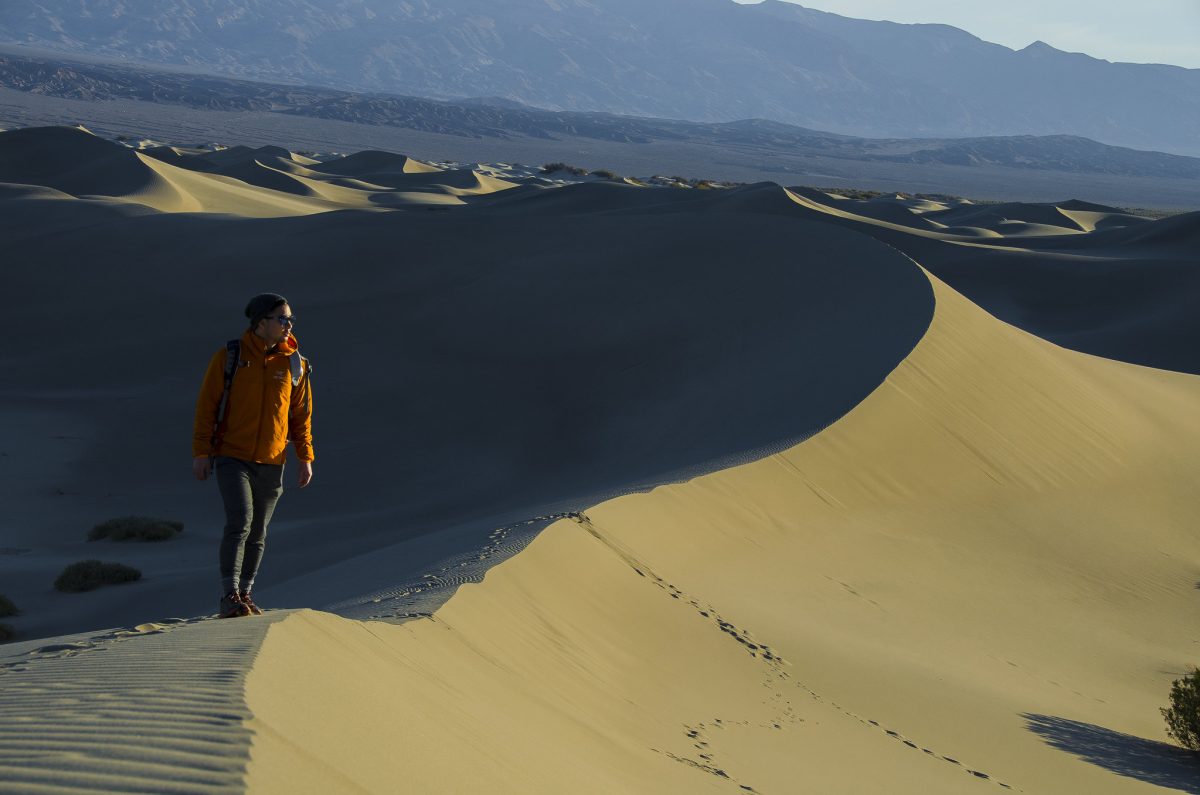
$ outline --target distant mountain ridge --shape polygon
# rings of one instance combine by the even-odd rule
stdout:
[[[34,94],[88,100],[130,99],[222,111],[258,111],[391,127],[472,138],[511,138],[522,136],[546,140],[577,138],[624,143],[687,142],[758,151],[768,158],[784,152],[863,162],[922,163],[975,167],[995,167],[1122,176],[1200,180],[1200,159],[1110,146],[1077,136],[1025,136],[954,139],[865,139],[758,119],[719,123],[690,122],[595,113],[547,111],[496,98],[474,98],[454,102],[263,83],[118,64],[86,63],[13,56],[0,51],[0,85]]]
[[[775,0],[744,6],[728,0],[304,0],[180,0],[167,4],[142,0],[7,0],[0,8],[0,41],[194,68],[233,76],[448,99],[486,96],[557,110],[595,111],[709,121],[761,118],[871,138],[1068,134],[1129,147],[1200,155],[1200,71],[1168,66],[1118,64],[1060,51],[1039,42],[1017,52],[945,25],[906,25],[850,19]]]

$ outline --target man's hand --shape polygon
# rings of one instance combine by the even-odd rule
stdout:
[[[212,470],[212,459],[206,456],[193,457],[193,471],[197,480],[203,481],[207,479]]]
[[[312,461],[299,461],[298,486],[301,488],[305,488],[311,480],[313,475]]]

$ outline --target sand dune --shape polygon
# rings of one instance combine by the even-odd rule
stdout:
[[[141,190],[126,194],[123,198],[163,212],[194,212],[227,213],[245,217],[279,217],[325,212],[341,208],[305,195],[290,195],[275,188],[253,185],[237,179],[216,174],[203,174],[179,168],[139,154],[138,157],[161,179]],[[273,184],[263,177],[270,171],[263,168],[255,180]]]
[[[814,206],[846,218],[851,218],[897,230],[903,228],[939,234],[925,236],[950,240],[975,237],[999,238],[1011,245],[1021,245],[1020,239],[1029,236],[1054,237],[1106,229],[1135,228],[1149,220],[1111,207],[1075,200],[1053,203],[1023,203],[1015,202],[984,204],[961,201],[951,204],[919,198],[884,196],[865,201],[854,200],[812,189],[788,188],[808,206]]]
[[[33,128],[5,133],[0,139],[0,182],[44,186],[75,197],[116,199],[166,213],[215,213],[247,217],[297,216],[345,209],[402,208],[462,205],[465,201],[515,187],[514,183],[468,169],[446,171],[407,157],[381,152],[369,152],[321,161],[277,147],[233,147],[211,151],[162,146],[135,149],[106,141],[78,128]]]
[[[115,196],[149,189],[160,184],[153,170],[146,166],[135,151],[101,139],[81,129],[56,127],[6,131],[0,138],[0,171],[4,182],[43,186],[78,196],[91,195]]]
[[[295,528],[284,513],[273,548],[275,579],[263,583],[265,599],[275,587],[290,604],[318,607],[355,600],[370,610],[370,593],[392,589],[422,537],[459,527],[480,548],[494,529],[793,443],[833,422],[874,389],[921,336],[933,307],[928,284],[904,257],[863,235],[781,215],[738,213],[736,235],[709,213],[620,215],[622,198],[675,193],[596,183],[567,217],[510,211],[503,196],[453,212],[346,212],[259,219],[209,213],[164,213],[93,226],[93,202],[59,201],[59,210],[77,209],[81,225],[44,238],[31,223],[3,228],[12,257],[41,267],[13,273],[8,284],[28,299],[8,309],[7,322],[26,328],[55,308],[65,279],[79,295],[104,296],[72,308],[72,325],[47,329],[28,343],[12,383],[0,395],[6,414],[23,418],[54,462],[5,497],[14,512],[32,519],[12,527],[11,544],[38,550],[23,560],[18,601],[55,576],[70,556],[96,555],[80,534],[111,512],[160,511],[200,533],[180,538],[176,562],[155,558],[153,550],[121,551],[147,570],[146,589],[176,616],[208,610],[209,561],[202,549],[211,524],[212,493],[178,478],[173,448],[162,446],[193,401],[194,364],[240,327],[237,296],[275,280],[285,283],[313,332],[299,338],[331,386],[320,397],[327,416],[357,419],[329,430],[341,451],[324,475],[326,488],[299,493]],[[58,597],[21,620],[27,631],[48,634],[155,619],[143,601],[114,591],[78,604]],[[213,323],[186,322],[170,337],[146,336],[147,316],[173,312],[183,301],[189,317],[212,317]],[[88,329],[96,344],[137,347],[137,358],[77,357],[79,329]],[[135,481],[107,463],[112,449],[153,462]],[[340,522],[352,503],[356,530],[329,547],[326,522]],[[113,399],[91,400],[80,384],[111,384]],[[367,464],[388,449],[396,471]],[[339,565],[352,590],[321,575]],[[389,341],[386,360],[359,339]],[[48,366],[62,357],[74,361],[68,370]],[[428,572],[405,569],[405,583]],[[769,396],[747,387],[770,382]],[[56,434],[55,422],[80,429]]]
[[[1144,365],[1200,374],[1200,349],[1190,343],[1200,332],[1200,316],[1187,308],[1200,285],[1196,251],[1200,249],[1200,213],[1188,213],[1154,221],[1074,199],[1057,205],[1020,204],[959,206],[913,214],[942,223],[979,224],[934,230],[904,220],[895,209],[906,203],[929,206],[924,200],[879,200],[821,199],[820,191],[787,190],[796,207],[780,202],[779,211],[825,220],[870,235],[908,254],[1000,319],[1075,350]],[[882,214],[874,206],[882,203],[894,208]]]
[[[380,151],[364,151],[334,159],[323,161],[322,166],[335,173],[357,176],[380,174],[409,174],[432,173],[441,170],[435,166],[403,155]]]
[[[0,408],[15,436],[0,442],[0,592],[19,603],[18,643],[0,646],[0,791],[757,793],[1196,792],[1197,757],[1166,744],[1160,715],[1170,681],[1196,663],[1193,621],[1200,557],[1194,524],[1200,449],[1197,213],[1154,222],[1091,203],[983,205],[892,196],[863,201],[767,183],[710,191],[592,180],[554,188],[524,167],[476,164],[443,168],[385,152],[313,158],[278,149],[125,148],[74,129],[0,133],[0,227],[8,252],[3,320],[23,341],[8,357]],[[176,444],[203,362],[248,293],[281,288],[295,301],[302,349],[318,363],[317,482],[281,502],[259,590],[265,620],[163,619],[208,612],[219,510],[214,492],[189,481]],[[184,518],[187,530],[168,545],[88,545],[81,532],[106,516],[136,511]],[[140,567],[143,581],[79,596],[50,592],[47,584],[66,561],[102,554]]]
[[[1197,248],[1200,244],[1200,212],[1192,212],[1166,218],[1147,225],[1139,225],[1128,228],[1106,229],[1096,235],[1096,241],[1104,244],[1119,245],[1141,252],[1151,250],[1159,257],[1194,261]]]
[[[1090,749],[1054,733],[1076,724],[1113,737],[1161,736],[1157,712],[1168,678],[1190,663],[1191,586],[1200,558],[1190,527],[1190,483],[1200,472],[1199,380],[1069,353],[993,320],[936,282],[938,308],[927,336],[879,390],[835,427],[799,446],[758,462],[591,507],[583,520],[554,524],[519,556],[495,568],[481,585],[464,587],[432,620],[364,632],[344,620],[301,612],[272,627],[246,686],[257,736],[247,777],[251,790],[346,781],[375,792],[399,776],[433,791],[643,791],[651,780],[655,791],[795,791],[796,781],[823,791],[963,792],[999,783],[1026,791],[1130,792],[1186,781],[1187,765],[1164,745],[1122,776],[1085,757]],[[298,703],[288,693],[319,689],[329,710]],[[368,765],[354,760],[383,758],[399,735],[413,753]],[[379,706],[367,719],[332,708],[346,703]],[[340,667],[361,665],[370,673],[357,681],[335,676]],[[298,668],[287,662],[305,653],[320,661]],[[376,681],[395,683],[379,702]],[[421,726],[417,734],[388,727]]]

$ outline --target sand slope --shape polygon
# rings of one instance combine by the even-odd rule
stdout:
[[[1190,310],[1200,283],[1200,213],[1187,213],[1155,221],[1075,199],[1053,205],[1012,203],[997,205],[941,205],[924,200],[882,197],[868,201],[842,200],[814,190],[788,189],[793,215],[804,213],[865,233],[901,250],[999,318],[1063,346],[1088,353],[1154,367],[1200,374],[1200,347],[1191,343],[1200,333],[1200,314]]]
[[[843,421],[806,443],[755,463],[595,506],[582,522],[561,521],[477,586],[465,586],[433,619],[399,627],[356,627],[336,618],[301,613],[272,628],[246,687],[257,733],[248,778],[252,791],[272,791],[290,768],[295,785],[339,775],[373,792],[398,775],[432,791],[574,791],[683,791],[798,791],[993,792],[997,781],[1025,791],[1133,792],[1186,783],[1200,768],[1187,755],[1136,738],[1163,738],[1157,711],[1169,680],[1192,662],[1191,622],[1200,554],[1192,529],[1192,484],[1200,474],[1200,380],[1066,352],[992,319],[937,283],[938,309],[928,334],[885,384]],[[344,721],[317,715],[287,694],[319,684],[330,704],[356,704]],[[336,679],[337,668],[370,660],[362,680]],[[318,770],[296,761],[302,751],[328,761]],[[381,761],[397,745],[414,751]],[[370,682],[394,684],[382,698]],[[290,665],[306,649],[312,665]]]
[[[262,622],[224,623],[178,618],[67,637],[0,646],[0,793],[152,792],[157,793],[232,793],[245,791],[243,782],[252,736],[245,723],[250,716],[242,696],[244,675],[260,646],[268,626],[279,617],[266,617]]]
[[[28,610],[13,622],[23,636],[44,636],[212,610],[211,550],[221,525],[214,487],[189,480],[179,469],[179,418],[191,416],[200,363],[241,327],[244,298],[270,285],[287,292],[302,316],[301,347],[320,369],[323,430],[331,455],[321,468],[322,489],[290,490],[272,526],[271,576],[259,585],[267,604],[327,608],[364,617],[430,610],[408,600],[373,602],[380,593],[416,592],[427,575],[439,575],[442,594],[524,543],[537,518],[781,448],[830,424],[870,393],[922,335],[933,310],[929,284],[906,257],[862,235],[815,222],[737,209],[772,191],[755,187],[706,213],[640,211],[632,199],[677,194],[596,182],[568,192],[570,218],[530,208],[516,214],[482,202],[453,211],[339,212],[261,219],[218,213],[155,213],[112,218],[109,210],[136,206],[118,201],[37,198],[16,192],[0,224],[13,262],[37,264],[7,274],[14,297],[2,320],[26,341],[10,353],[11,378],[0,390],[0,409],[21,431],[21,450],[0,445],[0,478],[9,515],[4,544],[26,552],[0,559],[6,594]],[[66,562],[114,555],[147,575],[136,587],[73,597],[48,590]],[[88,545],[85,532],[99,520],[131,513],[152,513],[184,521],[186,533],[166,546]],[[45,326],[68,297],[70,323]],[[114,452],[139,463],[137,478],[113,462]],[[80,355],[83,329],[88,349],[125,355]],[[355,532],[329,534],[350,515]],[[62,216],[47,233],[47,204]],[[148,331],[159,322],[173,326],[170,336]],[[472,572],[456,565],[460,555],[474,561]]]

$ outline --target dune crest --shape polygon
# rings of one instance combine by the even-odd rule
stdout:
[[[730,783],[764,792],[792,792],[797,780],[825,791],[963,792],[980,778],[1024,790],[1138,792],[1137,770],[1120,776],[1056,748],[1039,728],[1070,720],[1114,733],[1162,740],[1157,707],[1171,675],[1190,663],[1191,586],[1200,558],[1191,525],[1190,486],[1200,475],[1200,379],[1101,360],[1061,349],[1000,323],[936,281],[937,311],[926,337],[879,389],[840,422],[805,443],[763,460],[598,505],[548,528],[524,553],[494,568],[481,585],[465,586],[431,619],[391,628],[301,612],[272,627],[246,686],[256,734],[248,775],[250,791],[268,791],[282,781],[346,781],[375,792],[399,775],[433,792],[642,791],[648,780],[661,792],[727,791]],[[312,710],[289,695],[316,689],[323,703],[361,705],[354,713]],[[393,683],[381,696],[372,683]]]

